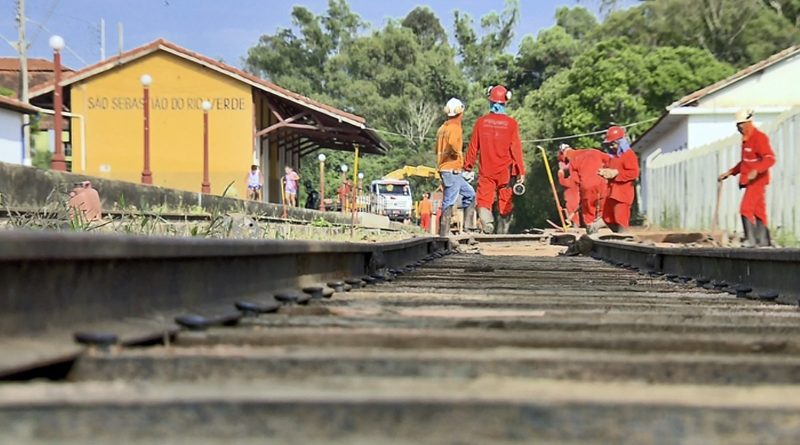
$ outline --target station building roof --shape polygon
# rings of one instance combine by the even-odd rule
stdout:
[[[157,52],[162,51],[222,74],[249,85],[266,96],[278,123],[266,128],[257,130],[258,136],[264,136],[272,132],[281,131],[300,138],[304,141],[307,153],[320,148],[351,151],[358,145],[361,153],[384,154],[390,147],[374,130],[370,129],[363,117],[344,111],[283,88],[271,82],[163,39],[159,39],[109,58],[79,70],[65,73],[60,83],[63,88]],[[41,98],[52,95],[54,85],[48,85],[31,92],[31,98]]]

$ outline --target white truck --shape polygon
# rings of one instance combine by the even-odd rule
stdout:
[[[384,179],[371,181],[370,190],[370,212],[372,213],[384,215],[395,221],[404,221],[412,218],[413,210],[413,205],[411,187],[407,180]]]

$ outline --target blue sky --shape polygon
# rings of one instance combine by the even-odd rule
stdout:
[[[46,41],[52,33],[63,35],[71,51],[64,52],[64,63],[74,69],[85,65],[75,54],[88,63],[93,63],[100,59],[99,38],[99,21],[106,19],[106,56],[118,50],[117,23],[122,22],[124,26],[124,48],[128,49],[162,37],[193,50],[239,67],[248,47],[255,44],[260,35],[273,32],[279,27],[291,26],[290,11],[295,4],[302,4],[318,14],[326,10],[327,0],[276,1],[272,0],[27,0],[26,13],[30,20],[28,24],[28,38],[32,43],[29,53],[31,57],[52,57]],[[470,13],[476,19],[488,12],[503,9],[503,0],[397,0],[387,1],[365,0],[349,0],[351,8],[376,27],[381,26],[387,19],[402,17],[418,5],[429,5],[448,29],[452,26],[453,11],[457,9]],[[517,30],[517,39],[552,25],[556,7],[578,5],[578,0],[521,0],[522,19]],[[16,21],[16,0],[0,0],[0,37],[13,41],[17,39]],[[15,56],[15,51],[0,38],[0,56]],[[581,4],[595,10],[599,2],[594,0],[582,0]]]

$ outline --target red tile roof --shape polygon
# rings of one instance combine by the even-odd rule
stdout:
[[[54,67],[54,66],[51,60],[36,58],[28,58],[28,72],[52,72]],[[0,57],[0,71],[20,72],[20,63],[18,58]],[[62,70],[65,72],[73,72],[74,70],[62,65]]]
[[[187,49],[163,39],[159,39],[152,42],[114,56],[64,76],[62,85],[66,86],[78,81],[106,71],[120,65],[140,58],[159,50],[164,50],[185,58],[207,65],[235,78],[251,83],[258,88],[283,97],[307,107],[316,108],[338,119],[348,120],[360,127],[364,128],[366,122],[364,118],[338,109],[285,89],[275,84],[236,68]],[[52,85],[32,92],[30,97],[35,97],[52,91]]]
[[[786,49],[740,71],[725,79],[690,94],[671,104],[668,109],[690,105],[699,100],[732,84],[737,82],[761,71],[771,66],[796,55],[800,54],[800,44]]]
[[[7,97],[0,96],[0,108],[8,109],[19,112],[29,114],[34,114],[38,113],[38,109],[30,105],[15,99]]]

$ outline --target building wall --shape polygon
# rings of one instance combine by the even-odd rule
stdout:
[[[0,108],[0,162],[22,164],[22,153],[21,130],[22,121],[20,113],[5,109]]]
[[[753,75],[704,98],[699,101],[699,107],[718,108],[737,108],[746,106],[750,107],[765,106],[794,106],[800,104],[800,90],[797,86],[800,75],[800,53],[791,58],[774,65],[759,73]]]
[[[86,154],[81,151],[80,131],[73,131],[73,172],[139,183],[143,166],[143,103],[140,76],[146,73],[152,76],[153,82],[150,88],[150,107],[151,167],[154,185],[190,191],[199,191],[202,181],[203,159],[203,114],[201,103],[203,99],[210,100],[213,107],[209,114],[209,165],[212,194],[221,194],[232,183],[227,195],[246,197],[245,178],[252,161],[253,102],[251,87],[221,74],[168,53],[160,51],[80,82],[71,87],[71,108],[74,113],[86,116]]]

